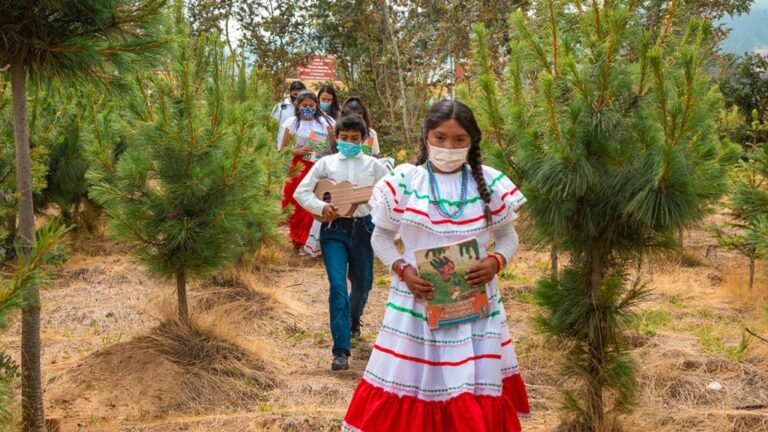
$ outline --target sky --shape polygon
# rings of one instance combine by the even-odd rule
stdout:
[[[723,42],[722,47],[723,51],[735,54],[740,54],[753,51],[757,49],[768,47],[768,26],[765,25],[768,20],[768,0],[756,0],[752,7],[751,14],[732,17],[734,18],[727,17],[721,21],[727,26],[732,29],[727,39]]]

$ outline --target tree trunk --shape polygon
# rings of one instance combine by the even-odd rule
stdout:
[[[412,133],[408,116],[406,92],[398,44],[393,31],[389,15],[387,0],[382,0],[383,11],[382,9],[384,24],[390,38],[395,57],[402,107],[402,118],[404,131],[406,138],[406,142],[409,144],[413,144],[411,137]]]
[[[8,256],[13,254],[12,242],[16,238],[17,232],[17,221],[16,215],[12,215],[5,220],[6,230],[8,233],[8,237],[2,239],[4,245],[11,246],[7,252]]]
[[[588,369],[589,373],[587,410],[587,414],[591,423],[591,430],[599,432],[604,431],[605,416],[603,396],[603,373],[605,353],[605,347],[603,342],[606,331],[606,323],[599,321],[596,336],[588,341],[591,364]],[[597,308],[600,302],[600,291],[602,284],[604,258],[599,248],[593,248],[590,263],[590,295],[597,315]]]
[[[184,270],[179,270],[176,274],[177,295],[178,301],[178,308],[179,316],[182,320],[186,321],[188,318],[187,293],[186,292],[186,275]]]
[[[21,255],[27,256],[34,240],[35,230],[35,220],[33,204],[30,148],[27,127],[26,88],[25,84],[26,70],[23,62],[17,62],[10,66],[13,115],[16,155],[16,174],[17,190],[20,196],[18,205],[19,223],[19,240]],[[41,379],[40,352],[41,348],[40,337],[40,301],[37,287],[33,287],[28,293],[25,305],[22,309],[21,360],[22,376],[22,419],[24,432],[39,432],[44,430],[44,414]]]
[[[558,255],[557,246],[553,244],[551,247],[551,278],[553,279],[557,279],[558,275]]]
[[[750,293],[753,289],[754,282],[755,268],[755,259],[754,257],[750,257],[749,278],[749,284],[748,286]]]

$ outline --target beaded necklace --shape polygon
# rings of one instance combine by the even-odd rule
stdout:
[[[450,212],[443,203],[440,195],[438,183],[433,170],[431,161],[427,160],[426,167],[428,172],[430,189],[433,199],[433,203],[436,207],[439,213],[445,217],[456,220],[462,215],[466,207],[467,203],[468,175],[466,164],[462,164],[462,179],[460,205],[458,209],[453,212]]]

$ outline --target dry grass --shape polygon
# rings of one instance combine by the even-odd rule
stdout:
[[[300,314],[302,305],[292,298],[277,284],[261,278],[256,274],[241,268],[233,268],[212,277],[191,294],[192,299],[202,311],[209,311],[213,309],[221,309],[218,313],[225,313],[239,321],[247,322],[255,320],[263,321],[295,317]]]
[[[263,398],[265,393],[278,387],[281,365],[275,361],[266,344],[245,343],[231,326],[228,315],[220,310],[213,313],[203,314],[185,321],[170,317],[146,335],[135,339],[139,345],[164,355],[168,360],[184,369],[186,373],[180,384],[180,390],[183,396],[181,410],[199,412],[213,409],[242,408],[253,406]]]
[[[768,332],[768,320],[764,306],[764,293],[747,290],[745,268],[734,255],[720,251],[707,257],[697,252],[698,243],[706,244],[699,232],[692,235],[693,248],[686,251],[687,259],[677,264],[657,264],[652,273],[653,298],[641,311],[641,330],[651,339],[633,353],[640,366],[641,394],[637,411],[626,420],[636,430],[681,431],[696,432],[723,431],[746,432],[768,430],[768,346],[751,338],[744,330],[750,328],[761,334]],[[720,383],[722,390],[708,389],[707,385]],[[764,285],[766,279],[758,279],[756,286]]]

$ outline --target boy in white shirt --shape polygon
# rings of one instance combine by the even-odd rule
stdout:
[[[344,116],[337,122],[335,130],[338,153],[326,156],[317,161],[295,191],[294,198],[308,212],[323,218],[320,234],[321,250],[330,286],[329,300],[331,332],[334,340],[332,370],[349,369],[347,357],[351,354],[350,347],[351,337],[360,337],[360,321],[373,281],[373,252],[370,241],[374,226],[371,220],[369,204],[359,204],[353,215],[339,215],[335,206],[317,198],[314,193],[317,182],[322,179],[330,179],[337,183],[345,180],[350,182],[356,187],[372,186],[387,174],[387,168],[376,159],[362,153],[362,145],[368,134],[368,127],[359,115]],[[351,294],[347,289],[347,275],[351,284]]]
[[[298,94],[302,91],[306,90],[306,86],[300,81],[293,81],[289,87],[289,96],[281,103],[276,104],[273,108],[272,113],[272,117],[277,120],[280,127],[287,119],[293,117],[295,114],[295,110],[294,103]]]

